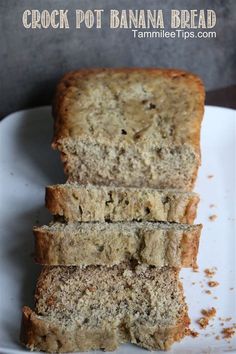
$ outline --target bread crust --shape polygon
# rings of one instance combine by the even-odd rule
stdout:
[[[37,263],[51,265],[103,265],[110,266],[121,263],[127,260],[135,259],[139,262],[161,267],[165,266],[184,267],[196,267],[199,242],[202,225],[193,226],[188,230],[175,230],[174,228],[167,230],[149,228],[140,226],[136,229],[127,228],[122,230],[122,228],[112,229],[108,226],[100,230],[92,229],[93,223],[89,229],[79,228],[73,231],[66,229],[57,230],[48,228],[38,227],[34,229],[35,241],[35,259]]]
[[[59,185],[49,186],[46,188],[45,205],[52,214],[56,216],[62,216],[67,222],[112,221],[131,221],[135,220],[142,221],[165,221],[189,224],[193,224],[196,217],[198,202],[199,204],[199,196],[194,193],[181,193],[176,191],[172,191],[137,188],[120,188],[100,186],[79,186],[75,184],[68,184],[66,185]]]

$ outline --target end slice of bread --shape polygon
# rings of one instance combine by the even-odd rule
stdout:
[[[57,222],[48,226],[34,227],[35,241],[35,258],[38,263],[50,265],[106,265],[111,266],[133,258],[140,262],[160,267],[164,266],[187,267],[195,266],[197,257],[199,241],[202,225],[189,225],[166,223],[138,222],[96,223],[73,223],[65,224]]]
[[[81,70],[67,74],[58,85],[53,108],[55,123],[54,137],[52,146],[60,151],[66,173],[70,181],[78,181],[83,184],[129,186],[133,187],[172,188],[189,191],[193,188],[200,163],[200,129],[204,108],[204,88],[200,79],[193,74],[173,69],[130,69],[101,69]]]
[[[108,269],[103,267],[96,267],[92,266],[82,269],[78,267],[46,267],[43,271],[37,284],[35,311],[24,306],[21,333],[21,342],[32,350],[40,350],[48,352],[62,352],[85,351],[96,349],[102,349],[108,351],[114,350],[122,343],[129,341],[150,350],[168,349],[172,343],[181,339],[189,325],[189,318],[181,284],[178,279],[178,270],[166,268],[158,270],[154,267],[140,266],[135,266],[131,264],[122,264]]]
[[[81,185],[77,183],[66,183],[66,184],[47,186],[46,190],[46,206],[53,215],[58,216],[62,216],[67,221],[79,221],[83,222],[98,221],[102,222],[107,221],[130,221],[134,220],[141,221],[165,221],[192,224],[196,216],[197,208],[199,201],[199,196],[195,193],[170,190],[159,190],[147,188],[129,188],[108,186]]]

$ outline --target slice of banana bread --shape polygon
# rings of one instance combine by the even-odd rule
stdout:
[[[181,71],[168,69],[130,69],[102,69],[82,70],[66,74],[58,86],[53,107],[55,122],[55,132],[52,146],[60,151],[66,173],[71,181],[78,181],[83,184],[128,186],[137,187],[170,188],[186,190],[192,190],[200,163],[200,129],[204,108],[204,89],[202,83],[198,77],[192,74]]]
[[[77,183],[65,183],[67,184],[48,186],[46,189],[46,206],[53,215],[62,216],[65,220],[70,222],[79,221],[83,222],[94,221],[130,221],[134,220],[143,221],[166,221],[192,224],[196,216],[197,208],[199,201],[199,196],[195,193],[170,190],[159,190],[147,188],[133,188],[113,187],[86,185],[80,185]]]
[[[202,225],[188,225],[165,223],[139,222],[95,223],[75,223],[65,224],[57,222],[49,226],[34,227],[35,241],[35,258],[38,263],[50,265],[106,265],[111,266],[133,258],[140,262],[160,267],[164,266],[187,267],[195,266],[197,256],[200,234]]]
[[[131,264],[123,264],[109,268],[91,266],[83,269],[78,267],[46,267],[43,271],[37,284],[35,312],[27,307],[23,307],[23,316],[21,332],[21,342],[32,350],[40,350],[48,352],[61,352],[86,351],[94,349],[115,350],[121,343],[129,341],[150,350],[168,349],[174,341],[180,340],[185,334],[190,322],[187,312],[187,307],[184,298],[182,286],[178,279],[178,271],[170,268],[163,268],[158,270],[154,267],[143,266],[135,266]]]

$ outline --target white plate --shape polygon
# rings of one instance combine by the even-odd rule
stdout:
[[[39,269],[34,263],[32,258],[33,246],[32,226],[38,222],[41,224],[50,221],[50,216],[44,207],[44,189],[45,185],[64,182],[62,167],[57,153],[52,151],[50,147],[52,132],[52,122],[49,106],[13,113],[0,123],[0,182],[1,199],[0,214],[1,218],[0,235],[0,354],[28,352],[19,345],[19,333],[21,314],[21,307],[25,304],[33,306],[33,291]],[[200,270],[198,274],[190,270],[184,270],[181,274],[184,278],[184,285],[192,319],[192,327],[200,332],[200,336],[194,339],[189,337],[174,346],[170,353],[222,353],[231,350],[236,354],[236,336],[229,343],[225,340],[216,340],[215,336],[220,334],[222,328],[218,317],[232,317],[232,321],[225,323],[224,328],[236,321],[236,266],[235,200],[236,160],[235,156],[236,120],[236,114],[234,110],[212,107],[206,107],[205,117],[203,122],[201,142],[202,148],[202,166],[199,173],[196,189],[202,196],[198,216],[198,221],[204,224],[200,246],[199,260]],[[213,305],[217,311],[217,317],[210,322],[213,326],[201,331],[195,321],[201,316],[200,311]],[[221,284],[217,287],[212,289],[212,295],[205,294],[205,290],[209,289],[203,269],[215,266],[219,269],[214,278]],[[131,345],[123,345],[116,353],[147,353],[147,351]],[[213,213],[219,217],[213,222],[207,218]],[[209,204],[214,204],[215,208],[210,208]],[[211,174],[214,178],[207,178]]]

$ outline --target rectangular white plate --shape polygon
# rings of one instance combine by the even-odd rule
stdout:
[[[44,207],[44,189],[46,185],[64,182],[64,178],[58,154],[50,149],[50,144],[52,133],[52,120],[49,107],[43,107],[14,113],[3,120],[0,124],[0,193],[1,197],[0,214],[0,348],[0,354],[29,352],[19,345],[19,332],[21,316],[21,307],[26,304],[33,307],[33,290],[35,285],[39,267],[34,264],[32,255],[33,245],[32,226],[38,223],[42,224],[50,221],[50,216]],[[198,274],[189,269],[181,271],[192,321],[192,328],[201,333],[198,338],[186,338],[181,343],[175,344],[170,352],[179,354],[236,352],[236,336],[229,343],[225,340],[216,340],[214,336],[221,335],[222,327],[220,318],[232,317],[231,321],[223,323],[225,328],[236,322],[236,229],[235,225],[236,177],[236,114],[234,110],[212,107],[206,107],[201,136],[202,156],[202,164],[199,173],[196,190],[201,196],[197,222],[201,222],[204,226],[200,245]],[[201,331],[195,321],[201,317],[201,309],[207,309],[213,305],[217,311],[217,317],[210,322],[211,326]],[[217,272],[213,279],[219,282],[219,286],[211,289],[206,285],[208,280],[204,275],[204,268],[217,267]],[[122,354],[147,353],[147,351],[131,345],[124,345],[116,352]],[[209,215],[217,214],[217,218],[214,222],[209,220]],[[212,296],[205,293],[206,289],[212,290]],[[210,208],[211,203],[215,206]],[[207,177],[213,175],[212,179]]]

